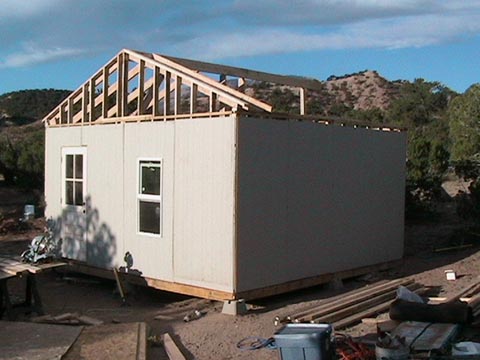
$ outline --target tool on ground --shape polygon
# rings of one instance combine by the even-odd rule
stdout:
[[[122,300],[122,306],[124,306],[128,305],[123,287],[118,271],[116,267],[114,267],[113,270],[116,281],[117,287],[118,290]]]

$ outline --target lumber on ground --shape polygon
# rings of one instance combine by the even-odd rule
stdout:
[[[321,316],[320,314],[332,312],[342,309],[346,307],[371,298],[373,296],[386,293],[395,289],[400,285],[407,286],[413,283],[413,280],[407,279],[401,279],[366,288],[362,288],[341,296],[336,304],[332,304],[332,301],[320,305],[306,311],[301,312],[294,315],[293,320],[296,322],[301,322],[305,320],[310,321],[315,316]]]
[[[476,288],[480,285],[480,276],[476,277],[474,281],[470,284],[452,296],[448,298],[446,302],[453,302],[470,293]]]
[[[361,290],[350,295],[341,297],[337,302],[324,304],[302,316],[296,318],[296,322],[310,321],[317,317],[340,310],[367,300],[371,299],[376,296],[391,292],[393,291],[395,297],[395,291],[399,285],[408,286],[413,284],[413,280],[404,280],[406,281],[394,282],[373,288]]]
[[[473,309],[476,309],[478,306],[480,309],[480,293],[477,293],[477,294],[471,297],[468,301],[469,306]]]
[[[331,323],[355,314],[366,309],[368,309],[381,303],[386,301],[395,299],[397,290],[391,290],[391,291],[371,297],[365,300],[356,303],[349,306],[344,307],[337,311],[333,311],[326,309],[316,314],[310,315],[310,321]],[[411,291],[418,290],[422,286],[414,283],[415,284],[410,284],[406,287]],[[338,305],[335,307],[338,308]]]
[[[186,360],[185,356],[182,353],[168,332],[163,335],[163,341],[165,350],[170,360]]]
[[[332,324],[335,329],[341,329],[349,326],[359,322],[364,318],[373,316],[388,310],[392,301],[390,300],[378,305],[337,321]],[[423,287],[413,291],[418,294],[421,295],[429,290]]]

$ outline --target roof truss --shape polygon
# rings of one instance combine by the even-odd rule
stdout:
[[[200,69],[193,70],[184,64],[160,55],[143,53],[131,50],[123,50],[69,96],[56,108],[44,118],[47,126],[58,126],[84,124],[120,122],[127,118],[135,120],[200,115],[200,113],[218,114],[239,109],[272,112],[272,106],[256,99],[198,72]]]

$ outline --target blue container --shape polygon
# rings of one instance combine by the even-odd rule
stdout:
[[[331,325],[327,324],[287,324],[286,326],[273,335],[280,355],[280,360],[329,360],[334,359],[335,352],[332,339],[333,335],[333,329]]]

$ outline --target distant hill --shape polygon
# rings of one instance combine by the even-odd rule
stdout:
[[[401,85],[405,82],[399,81],[389,81],[382,77],[376,71],[366,70],[358,73],[345,75],[341,77],[332,76],[327,79],[326,84],[327,91],[334,96],[337,102],[341,102],[345,105],[355,110],[369,110],[377,108],[385,111],[389,106],[392,100],[399,96]]]
[[[356,73],[339,76],[330,76],[326,81],[322,81],[323,89],[314,91],[307,90],[307,111],[311,114],[338,116],[350,110],[374,110],[386,111],[392,102],[400,96],[400,89],[406,81],[389,81],[375,71],[367,70]],[[274,105],[274,111],[298,113],[298,89],[287,86],[281,86],[263,82],[252,82],[247,86],[246,93]]]
[[[25,90],[6,93],[0,96],[0,126],[19,125],[23,125],[31,123],[42,118],[71,93],[69,90],[42,89],[43,90]]]

